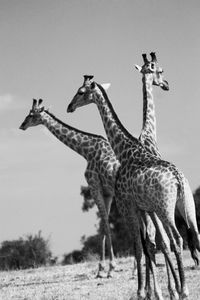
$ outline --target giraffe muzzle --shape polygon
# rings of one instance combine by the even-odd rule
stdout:
[[[26,130],[25,124],[23,123],[22,123],[19,128],[19,129],[24,130]]]
[[[72,103],[70,103],[67,108],[67,112],[70,113],[74,112],[75,110],[73,107]]]
[[[165,79],[160,85],[160,86],[163,90],[168,91],[169,89],[169,85],[167,81]]]

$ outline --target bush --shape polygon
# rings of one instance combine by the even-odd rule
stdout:
[[[4,241],[1,246],[0,251],[0,270],[6,270],[23,269],[41,266],[42,265],[46,265],[51,257],[51,253],[49,249],[49,241],[41,237],[41,232],[40,232],[34,236],[29,234],[25,239],[21,238],[18,240],[8,241]]]
[[[200,187],[198,187],[194,193],[194,198],[196,209],[197,224],[198,226],[199,232],[200,230]]]
[[[78,250],[76,250],[72,251],[72,252],[68,254],[64,254],[63,256],[62,265],[66,265],[82,262],[83,260],[83,255],[82,251]]]
[[[85,187],[87,186],[81,186],[81,190],[80,195],[83,196],[84,202],[83,200],[82,210],[85,212],[89,211],[89,209],[93,208],[95,205],[95,203],[92,197],[90,188],[89,186]]]

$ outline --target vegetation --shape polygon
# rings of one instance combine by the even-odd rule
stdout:
[[[0,270],[6,270],[23,269],[36,267],[40,266],[45,265],[50,261],[51,257],[51,253],[49,249],[49,241],[44,239],[41,235],[40,230],[39,233],[35,235],[29,235],[25,238],[20,238],[17,240],[9,241],[5,241],[1,244],[0,253]]]

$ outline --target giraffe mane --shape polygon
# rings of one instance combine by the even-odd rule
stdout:
[[[122,130],[128,138],[132,140],[133,142],[138,143],[138,140],[128,132],[128,131],[123,125],[119,119],[115,111],[114,110],[112,105],[108,97],[106,92],[100,84],[96,83],[96,84],[101,91],[109,107],[109,108],[111,111],[117,123]]]

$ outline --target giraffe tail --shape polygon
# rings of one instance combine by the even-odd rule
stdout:
[[[180,193],[177,203],[177,208],[184,219],[186,223],[187,227],[187,233],[188,245],[190,249],[192,256],[194,255],[194,258],[196,255],[196,248],[199,252],[200,250],[200,235],[198,231],[196,216],[196,212],[194,200],[192,192],[188,182],[184,177],[183,175],[179,173]]]
[[[197,249],[195,247],[195,238],[193,233],[190,228],[187,228],[187,240],[189,251],[190,249],[192,259],[194,260],[195,266],[199,266],[199,259]]]

